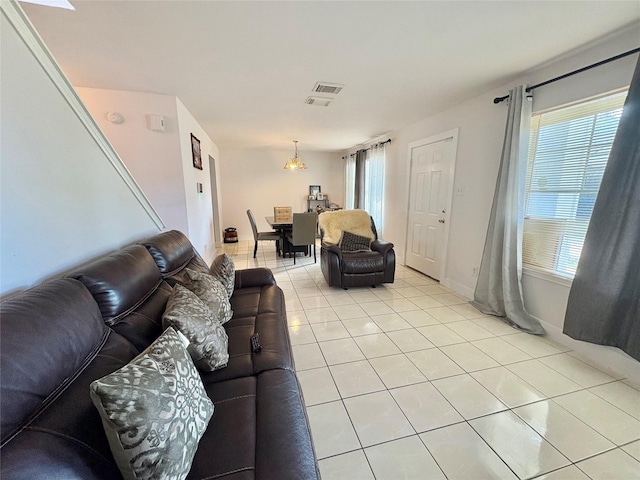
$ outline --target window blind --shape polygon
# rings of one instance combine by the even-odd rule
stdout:
[[[523,242],[523,265],[570,277],[575,274],[587,228],[620,118],[627,91],[532,115],[531,134],[525,192],[525,214]]]

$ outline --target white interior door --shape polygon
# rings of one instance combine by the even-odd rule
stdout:
[[[454,144],[452,136],[441,140],[429,143],[429,138],[422,144],[418,142],[410,147],[411,168],[410,175],[409,209],[408,216],[406,265],[439,280],[443,269],[446,225],[449,217],[447,210],[451,198],[450,185],[451,168],[454,155]]]

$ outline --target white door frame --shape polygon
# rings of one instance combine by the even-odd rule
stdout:
[[[211,154],[208,157],[211,191],[213,225],[213,236],[215,248],[220,247],[223,243],[223,238],[221,224],[219,194],[217,175],[216,160]]]
[[[450,225],[454,188],[454,178],[457,152],[459,128],[455,128],[408,144],[408,157],[406,179],[407,200],[406,209],[407,215],[405,229],[405,254],[404,262],[406,266],[406,258],[409,246],[408,247],[409,236],[408,232],[409,228],[409,216],[411,193],[412,150],[418,147],[435,143],[451,138],[452,140],[452,158],[450,163],[448,175],[446,212],[445,219],[442,250],[442,255],[439,276],[440,283],[444,282],[447,263],[447,256]]]

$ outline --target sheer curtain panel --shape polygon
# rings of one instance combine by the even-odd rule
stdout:
[[[379,236],[383,235],[384,182],[386,142],[373,145],[367,152],[366,171],[365,180],[366,178],[365,198],[364,209],[373,217]]]
[[[506,322],[528,333],[543,334],[545,329],[524,308],[521,284],[522,262],[522,237],[524,217],[524,191],[527,163],[531,114],[531,103],[527,97],[525,86],[518,86],[509,92],[509,107],[501,160],[481,265],[473,301],[470,303],[484,313],[504,317]]]
[[[355,191],[356,165],[355,156],[347,155],[345,159],[345,202],[344,209],[354,209],[355,199]]]
[[[572,338],[598,344],[618,347],[640,361],[640,62],[639,58],[633,77],[593,211],[569,296],[563,332]]]

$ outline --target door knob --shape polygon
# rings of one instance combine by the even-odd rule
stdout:
[[[443,224],[445,223],[445,219],[442,218],[438,220],[438,222]]]

